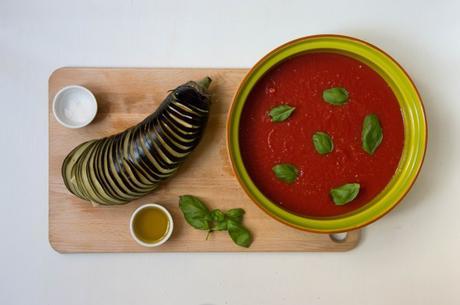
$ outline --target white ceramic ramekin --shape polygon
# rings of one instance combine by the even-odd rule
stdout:
[[[89,124],[94,118],[97,112],[97,102],[95,97],[91,91],[84,87],[76,85],[71,85],[63,88],[56,94],[53,100],[53,113],[57,121],[64,126],[68,128],[80,128]],[[81,118],[78,120],[75,119],[76,115],[70,112],[77,112],[80,111]]]
[[[133,239],[139,244],[146,247],[156,247],[161,245],[167,241],[171,237],[173,230],[174,225],[172,217],[168,210],[159,204],[155,204],[151,203],[152,204],[145,204],[138,207],[132,214],[130,221],[130,232]],[[153,243],[147,243],[139,239],[136,235],[134,231],[133,224],[134,226],[134,220],[137,214],[141,211],[147,208],[157,208],[164,212],[168,219],[168,227],[166,232],[161,239]]]

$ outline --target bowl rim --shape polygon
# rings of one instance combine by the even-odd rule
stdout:
[[[318,34],[305,36],[285,43],[272,50],[263,57],[249,70],[241,81],[235,93],[227,115],[226,130],[227,150],[231,163],[233,171],[239,183],[245,192],[255,204],[271,217],[287,225],[301,230],[318,233],[337,233],[358,229],[376,221],[388,213],[402,201],[412,187],[419,174],[425,158],[427,145],[428,133],[426,114],[424,106],[418,90],[410,76],[400,64],[391,56],[376,46],[363,40],[348,36],[335,34]],[[396,89],[403,90],[396,83],[394,74],[392,78],[383,71],[378,71],[381,67],[374,63],[371,59],[364,57],[357,53],[353,54],[350,50],[329,48],[318,49],[314,48],[298,51],[271,63],[267,64],[268,60],[285,50],[293,48],[302,43],[306,43],[316,39],[330,39],[331,41],[356,44],[370,52],[376,57],[387,61],[394,66],[392,72],[399,74],[399,81],[406,81],[406,90],[413,95],[414,99],[410,105],[414,109],[408,109],[417,113],[417,117],[412,119],[421,125],[412,130],[412,138],[419,134],[419,143],[408,143],[406,130],[412,121],[406,123],[405,118],[406,114],[402,111],[405,133],[405,141],[402,155],[396,173],[384,189],[366,205],[350,213],[333,217],[324,217],[324,218],[300,216],[279,207],[262,193],[252,181],[244,166],[239,149],[239,144],[235,142],[234,137],[238,142],[238,133],[233,125],[239,126],[240,112],[236,122],[234,121],[235,109],[240,103],[241,112],[246,101],[247,95],[243,102],[239,101],[241,93],[248,85],[248,80],[260,69],[266,65],[265,70],[256,79],[250,88],[249,92],[261,77],[277,64],[290,57],[311,51],[323,51],[332,50],[355,57],[367,64],[389,84],[397,98],[401,108],[403,108],[402,102],[406,101],[407,97],[403,98],[402,93],[397,94]],[[408,180],[403,183],[404,191],[395,193],[398,198],[387,204],[383,200],[375,201],[390,189],[395,194],[394,181],[398,182],[398,178],[405,174],[397,172],[401,166],[407,164],[410,160],[404,163],[405,155],[410,147],[405,147],[410,144],[417,145],[418,150],[409,155],[415,165],[408,173]],[[364,215],[367,210],[371,211],[376,210],[368,219],[357,222],[350,221],[360,214]],[[316,226],[306,225],[292,222],[292,219],[301,219],[305,222],[313,222],[322,225]],[[286,219],[274,213],[273,209],[277,211],[290,219]],[[327,224],[336,224],[328,228]],[[232,147],[237,145],[238,149]],[[242,172],[246,177],[242,177]]]

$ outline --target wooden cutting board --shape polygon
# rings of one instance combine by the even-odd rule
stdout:
[[[264,213],[251,201],[240,187],[234,175],[227,155],[225,126],[227,111],[240,81],[246,73],[247,69],[169,69],[147,68],[62,68],[55,71],[49,78],[49,242],[56,251],[64,253],[75,252],[194,252],[327,251],[344,251],[352,249],[359,243],[360,231],[349,232],[347,238],[340,242],[334,241],[329,235],[307,233],[281,224]],[[174,177],[150,195],[126,205],[117,207],[94,207],[89,203],[71,195],[64,185],[60,171],[63,160],[72,148],[84,141],[116,133],[136,124],[157,108],[169,90],[188,80],[200,79],[208,74],[213,80],[212,86],[213,102],[209,124],[202,142]],[[215,232],[205,241],[206,232],[193,229],[185,221],[178,207],[178,195],[191,194],[199,197],[211,208],[226,209],[240,207],[246,210],[244,223],[254,235],[254,242],[248,250],[234,245],[226,232]],[[135,243],[130,236],[128,223],[131,214],[140,204],[155,202],[162,204],[171,211],[175,225],[172,237],[165,245],[151,249],[142,247]],[[68,129],[60,125],[53,116],[51,107],[53,98],[59,89],[72,83],[87,87],[94,93],[98,102],[98,113],[95,119],[89,126],[79,129]]]

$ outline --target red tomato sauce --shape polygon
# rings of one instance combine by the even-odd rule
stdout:
[[[350,212],[364,205],[384,189],[396,171],[404,145],[404,126],[399,104],[391,89],[380,75],[364,63],[344,55],[323,52],[299,55],[283,62],[265,74],[256,84],[246,102],[241,119],[239,140],[244,164],[251,178],[262,193],[283,208],[297,214],[316,217],[334,216]],[[363,118],[372,113],[377,115],[383,130],[383,141],[374,154],[369,156],[362,148],[361,137]],[[335,205],[330,196],[330,189],[349,183],[361,184],[360,192],[354,200],[343,206]],[[294,183],[288,184],[278,181],[271,168],[278,163],[291,163],[299,169],[300,174]],[[349,93],[348,102],[340,107],[326,103],[322,97],[323,90],[334,87],[344,87]],[[312,135],[318,131],[328,132],[334,143],[334,149],[331,153],[324,155],[317,153],[312,143]],[[287,104],[297,108],[285,122],[273,123],[267,113],[279,104]]]

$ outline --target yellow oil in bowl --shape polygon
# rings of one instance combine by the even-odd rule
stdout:
[[[133,214],[131,220],[131,232],[134,239],[141,245],[149,247],[157,246],[163,243],[168,239],[172,232],[172,225],[173,225],[171,216],[165,208],[156,204],[149,204],[139,207]]]

